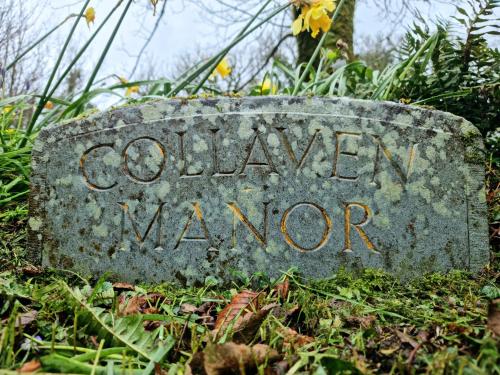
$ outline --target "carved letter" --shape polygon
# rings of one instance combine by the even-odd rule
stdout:
[[[149,183],[153,182],[158,179],[163,171],[166,162],[165,151],[164,147],[161,143],[153,138],[149,137],[140,137],[128,143],[123,152],[123,156],[124,162],[123,166],[125,174],[132,180],[136,182],[145,183]],[[130,169],[129,164],[129,148],[135,143],[142,140],[146,140],[152,142],[157,149],[162,159],[158,168],[158,172],[151,178],[147,178],[138,176],[133,173]]]
[[[174,250],[178,248],[181,242],[186,242],[191,241],[198,242],[205,241],[211,242],[209,234],[200,206],[198,202],[193,202],[193,211],[189,217],[179,238],[174,248]],[[203,232],[203,236],[187,236],[189,230],[193,222],[193,218],[197,219]]]
[[[376,183],[375,180],[376,176],[379,171],[380,157],[381,152],[389,162],[392,167],[403,183],[406,184],[412,172],[414,161],[416,155],[416,151],[418,144],[413,144],[409,147],[408,154],[408,161],[405,173],[401,167],[394,159],[391,152],[387,148],[383,143],[379,136],[373,135],[372,136],[377,146],[377,147],[374,165],[374,170],[371,183]]]
[[[216,135],[217,133],[221,129],[210,129],[210,130],[212,134],[212,144],[213,166],[213,172],[212,176],[216,177],[229,176],[233,176],[236,170],[236,168],[230,171],[221,171],[220,169],[220,165],[219,161]]]
[[[370,208],[366,205],[359,203],[354,202],[352,203],[345,203],[345,217],[344,226],[345,238],[343,252],[352,252],[351,243],[351,226],[353,226],[356,230],[368,249],[374,253],[379,254],[374,245],[368,237],[362,228],[364,226],[368,223],[371,216],[371,212]],[[364,210],[364,216],[361,222],[357,223],[351,223],[351,207],[356,207]]]
[[[324,246],[328,241],[331,232],[332,226],[332,220],[328,215],[325,209],[314,203],[301,202],[287,209],[283,215],[280,227],[285,240],[290,246],[302,252],[306,252],[318,250]],[[325,222],[325,228],[321,238],[317,245],[308,248],[298,245],[296,241],[292,239],[288,231],[287,224],[288,219],[291,214],[300,207],[307,207],[312,208],[320,212]]]
[[[342,155],[353,157],[356,160],[358,160],[358,149],[359,147],[358,142],[361,135],[360,133],[344,132],[336,132],[336,146],[334,160],[334,164],[332,173],[331,178],[337,178],[343,180],[356,181],[359,176],[346,176],[340,175],[339,170],[339,156]],[[343,137],[351,137],[356,139],[356,144],[357,148],[355,152],[343,151],[341,149],[341,142]]]
[[[155,214],[152,219],[148,225],[144,235],[141,234],[135,220],[129,211],[128,203],[119,202],[119,204],[122,209],[123,217],[126,213],[130,221],[135,234],[136,238],[142,248],[149,235],[152,230],[154,223],[157,222],[157,230],[156,247],[161,247],[161,232],[162,210],[165,203],[161,201]],[[124,216],[122,219],[122,239],[123,237],[124,223],[125,221]]]
[[[237,219],[243,223],[249,228],[251,232],[256,238],[261,245],[266,246],[267,244],[268,211],[267,208],[270,202],[264,202],[264,224],[263,234],[259,233],[259,232],[255,227],[234,203],[230,202],[228,205],[230,209],[233,213],[233,229],[232,238],[233,248],[236,247],[236,239]]]
[[[94,190],[98,190],[103,191],[108,190],[112,188],[117,185],[117,181],[108,186],[100,186],[93,182],[91,182],[88,175],[85,167],[88,156],[91,152],[97,149],[102,148],[109,148],[113,150],[114,143],[104,144],[94,146],[85,151],[80,159],[80,166],[81,172],[83,176],[88,187]]]
[[[201,176],[203,174],[204,170],[198,171],[193,173],[189,173],[185,154],[184,145],[184,136],[187,132],[176,132],[179,136],[179,157],[181,161],[182,165],[180,176],[181,178],[185,178]]]
[[[319,129],[316,129],[305,150],[300,160],[298,160],[285,132],[286,128],[276,128],[280,133],[282,137],[284,145],[291,159],[296,166],[297,170],[303,167],[306,158],[310,150],[313,143],[314,142],[319,131]]]
[[[278,173],[273,163],[269,152],[265,143],[261,138],[260,134],[257,129],[254,128],[255,135],[250,146],[247,157],[245,159],[241,170],[239,175],[244,175],[245,171],[248,166],[255,167],[261,167],[265,166],[269,167],[271,174],[278,174]],[[267,161],[268,162],[250,161],[250,159],[254,150],[254,146],[258,140]]]

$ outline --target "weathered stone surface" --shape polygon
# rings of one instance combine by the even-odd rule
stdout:
[[[294,266],[306,276],[317,278],[329,276],[341,266],[353,269],[371,267],[384,269],[402,277],[411,277],[432,271],[444,271],[454,268],[476,271],[489,262],[481,139],[477,130],[467,121],[449,114],[388,103],[341,99],[275,97],[267,98],[184,100],[161,101],[123,108],[43,130],[34,146],[32,188],[30,200],[29,238],[32,258],[46,265],[97,275],[108,271],[124,280],[202,282],[209,275],[228,281],[236,271],[245,275],[260,271],[275,275]]]

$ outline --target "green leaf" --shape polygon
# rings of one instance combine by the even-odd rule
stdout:
[[[157,342],[159,329],[152,332],[145,331],[143,325],[143,316],[139,314],[118,318],[108,313],[102,308],[90,306],[81,296],[81,294],[71,288],[66,283],[62,283],[63,288],[79,306],[80,310],[79,315],[79,322],[86,325],[86,329],[96,333],[100,339],[105,339],[107,343],[117,346],[125,346],[142,357],[150,361],[154,361],[157,357],[158,353],[162,353],[166,347],[170,350],[175,340],[169,335],[164,342]]]
[[[40,360],[44,370],[51,371],[55,371],[59,373],[76,374],[87,374],[106,375],[108,372],[108,367],[100,366],[95,366],[70,358],[54,353],[49,355],[41,357]],[[143,370],[135,370],[127,368],[126,374],[136,375],[143,374]],[[114,373],[118,374],[122,372],[122,368],[117,366],[114,370]]]

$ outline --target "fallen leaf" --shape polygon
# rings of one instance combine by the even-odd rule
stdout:
[[[491,301],[490,302],[488,310],[488,320],[487,324],[488,328],[492,331],[495,336],[500,337],[500,298],[498,298]]]
[[[237,322],[233,322],[234,319],[240,320],[243,319],[244,314],[248,312],[256,312],[258,309],[258,298],[261,293],[254,292],[250,291],[242,291],[236,295],[232,298],[230,303],[219,313],[215,325],[215,329],[218,331],[222,331],[226,328],[231,324],[236,325]]]
[[[257,367],[264,363],[272,363],[278,360],[280,357],[277,351],[264,344],[257,344],[251,347],[246,345],[231,342],[224,344],[207,346],[205,350],[194,355],[190,365],[190,369],[193,374],[222,375],[237,374],[245,373],[250,374],[257,373]]]
[[[150,294],[139,296],[134,296],[127,300],[126,301],[124,296],[121,296],[119,300],[118,315],[121,316],[126,316],[136,314],[150,314],[152,313],[150,309],[156,305],[160,300],[162,304],[168,302],[164,296],[160,294],[156,293],[150,293]]]
[[[244,315],[242,319],[238,320],[233,327],[232,332],[233,336],[232,337],[233,341],[237,343],[248,343],[252,341],[266,317],[275,307],[280,306],[277,304],[270,304],[263,307],[257,312],[249,312]],[[217,330],[215,330],[215,336],[217,336]]]
[[[97,337],[93,335],[89,337],[91,338],[90,339],[95,348],[98,348],[99,346],[99,342],[98,344]]]
[[[21,270],[24,275],[30,276],[34,276],[39,275],[42,273],[43,273],[43,268],[34,266],[35,265],[28,265],[24,267]]]
[[[22,326],[23,327],[28,325],[34,321],[35,321],[38,314],[38,311],[34,310],[29,310],[29,311],[18,314],[15,321],[15,327],[17,328]],[[0,322],[3,324],[7,324],[8,320],[9,319],[5,319]]]
[[[115,282],[117,283],[113,283],[112,285],[115,291],[134,291],[135,289],[135,288],[132,284],[121,282]]]
[[[161,364],[157,363],[155,363],[154,368],[154,375],[167,375],[167,373],[163,368],[162,370]]]
[[[41,363],[40,361],[35,359],[24,364],[19,370],[19,372],[23,373],[24,372],[33,372],[41,368]]]
[[[411,345],[414,348],[418,347],[419,345],[414,339],[405,333],[395,329],[394,331],[402,343],[406,343]]]
[[[184,314],[193,314],[197,312],[198,308],[191,304],[185,303],[180,306],[180,310],[179,311]]]
[[[286,276],[283,282],[276,285],[275,288],[274,288],[277,293],[278,297],[284,300],[286,300],[287,297],[289,292],[289,280]]]
[[[346,322],[353,326],[358,326],[365,329],[370,328],[372,327],[376,320],[376,317],[373,315],[368,315],[366,316],[353,316],[347,317],[345,318]]]
[[[283,337],[284,341],[284,346],[291,347],[296,349],[311,343],[314,342],[314,338],[304,335],[300,334],[296,331],[290,328],[286,327],[278,328],[278,333]]]
[[[28,325],[32,322],[36,320],[38,313],[38,311],[34,310],[29,310],[29,311],[19,314],[16,320],[15,327],[23,326],[23,327]]]
[[[142,296],[135,296],[126,301],[123,297],[123,302],[121,297],[119,300],[118,315],[121,316],[126,316],[134,314],[140,313],[141,306],[144,301]]]
[[[289,361],[283,360],[282,361],[276,362],[272,367],[273,374],[278,375],[285,375],[287,372],[290,366],[288,362]]]

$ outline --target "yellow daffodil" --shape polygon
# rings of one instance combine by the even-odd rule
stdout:
[[[230,75],[232,70],[227,59],[228,58],[224,58],[217,66],[215,70],[212,74],[212,79],[216,74],[216,73],[220,75],[223,79],[224,78]]]
[[[299,33],[307,30],[311,32],[311,36],[314,38],[318,35],[320,30],[324,32],[328,32],[331,26],[332,20],[330,14],[335,8],[335,4],[333,0],[309,0],[307,1],[304,0],[300,1],[293,3],[301,7],[301,12],[292,25],[292,30],[294,35],[298,35]]]
[[[88,26],[90,27],[90,23],[94,23],[95,19],[95,10],[93,7],[89,7],[85,12],[84,16],[86,20]]]
[[[139,91],[139,86],[130,86],[132,87],[127,87],[125,94],[125,96],[129,96],[134,93],[137,94]]]
[[[261,93],[264,94],[276,94],[278,89],[278,86],[273,84],[271,80],[272,79],[267,78],[262,82],[261,89]]]
[[[44,105],[44,109],[49,110],[53,109],[54,107],[54,106],[53,102],[49,101],[46,101],[48,102]]]
[[[3,114],[7,114],[11,112],[13,108],[13,106],[12,105],[8,105],[4,107],[3,108],[2,110]]]
[[[139,86],[130,86],[128,87],[127,87],[125,92],[125,96],[130,96],[131,94],[138,93],[139,91]],[[126,78],[122,77],[118,77],[118,78],[122,84],[126,84],[129,82]]]

